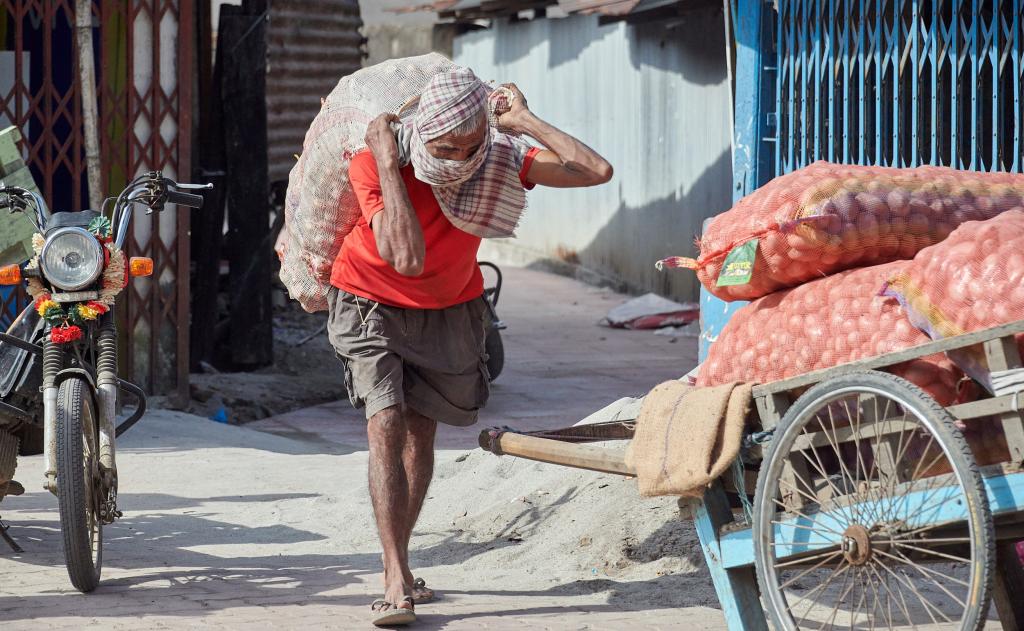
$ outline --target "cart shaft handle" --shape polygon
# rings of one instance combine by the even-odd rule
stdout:
[[[635,477],[636,471],[624,463],[625,450],[568,443],[556,440],[535,437],[509,432],[497,432],[493,430],[487,430],[480,433],[479,442],[482,449],[500,455],[510,455],[547,463],[600,472]]]

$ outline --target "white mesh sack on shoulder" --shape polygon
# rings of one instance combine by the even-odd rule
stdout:
[[[292,298],[298,300],[305,310],[311,312],[326,310],[331,270],[343,240],[360,218],[360,208],[349,183],[348,170],[350,158],[365,147],[364,136],[369,123],[382,112],[396,113],[412,98],[422,93],[432,76],[456,68],[455,64],[440,54],[432,54],[391,60],[358,71],[341,79],[326,99],[306,134],[302,153],[290,173],[285,205],[285,226],[274,248],[281,259],[280,277]]]

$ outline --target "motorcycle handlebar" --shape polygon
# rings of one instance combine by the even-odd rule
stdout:
[[[167,195],[167,201],[171,203],[177,204],[197,209],[203,208],[204,196],[172,190],[168,190]]]

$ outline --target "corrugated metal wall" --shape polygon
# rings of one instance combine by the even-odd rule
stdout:
[[[538,188],[529,194],[529,208],[515,240],[486,243],[481,256],[503,259],[577,258],[583,266],[627,283],[632,290],[654,291],[682,299],[696,300],[698,286],[693,274],[655,271],[654,261],[669,255],[695,255],[693,240],[700,231],[702,220],[730,208],[731,157],[730,96],[725,58],[724,23],[720,8],[689,12],[687,19],[669,30],[657,24],[635,26],[619,23],[599,27],[596,15],[513,23],[497,20],[491,29],[460,35],[455,42],[455,61],[473,68],[482,79],[518,83],[536,114],[582,139],[607,157],[615,167],[615,178],[607,185],[589,189],[563,190]]]
[[[320,98],[326,96],[342,77],[360,69],[362,58],[359,5],[357,0],[272,0],[268,39],[268,73],[266,82],[268,115],[268,133],[270,181],[286,180],[294,161],[294,155],[300,153],[305,133],[320,107]]]

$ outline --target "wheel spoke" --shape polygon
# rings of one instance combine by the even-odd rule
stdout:
[[[931,614],[932,610],[942,616],[946,622],[952,623],[953,621],[947,616],[933,603],[920,594],[909,578],[898,574],[884,564],[878,563],[879,566],[894,577],[898,581],[909,589],[919,600],[924,606],[926,611],[934,624],[938,624],[938,620]]]
[[[870,570],[878,580],[880,585],[885,589],[891,599],[890,604],[895,601],[894,595],[889,584],[889,576],[883,576],[874,568],[875,562],[873,561],[868,564]],[[898,593],[900,601],[896,603],[898,607],[901,607],[903,613],[908,623],[916,628],[910,615],[907,604],[898,585],[894,586]],[[892,626],[891,621],[889,626]]]
[[[852,567],[844,558],[838,567],[837,565],[836,571],[832,572],[826,581],[820,583],[802,596],[798,595],[800,599],[796,602],[798,603],[825,589],[834,579],[846,573]],[[809,608],[800,619],[801,622],[811,610]],[[792,612],[794,605],[788,607],[788,611]],[[813,609],[813,600],[812,607]]]
[[[919,459],[911,476],[911,480],[923,479],[918,477],[918,475],[921,471],[921,466],[924,462],[929,450],[935,441],[935,436],[929,432],[928,435],[928,443],[922,450],[922,457]],[[941,454],[941,447],[940,452]]]
[[[911,430],[908,438],[907,435],[907,428],[905,424],[900,431],[900,439],[896,456],[897,462],[901,462],[910,446],[912,442],[913,436],[919,430]],[[907,417],[907,411],[904,407],[903,412],[901,417],[901,421],[906,421]],[[907,437],[906,441],[904,443],[904,437]]]
[[[932,501],[940,491],[953,489],[953,486],[939,483],[933,490],[927,491],[927,494],[920,505],[911,514],[906,516],[903,521],[908,522],[913,518],[925,513],[925,509],[932,510],[947,503],[944,499],[933,506]],[[930,479],[934,481],[935,477]],[[966,509],[965,512],[965,520],[966,518]]]
[[[840,591],[840,595],[837,602],[841,602],[844,597],[853,586],[853,582],[849,582],[853,576],[853,572],[848,572],[845,576]],[[797,622],[797,628],[801,625],[806,618],[814,609],[818,602],[812,599],[809,599],[810,604]],[[845,569],[850,570],[853,566],[847,565]],[[847,583],[850,583],[850,588],[846,588]],[[831,578],[833,578],[837,575],[833,574]],[[811,595],[809,591],[808,596]]]
[[[920,504],[912,513],[901,517],[900,521],[909,523],[911,519],[923,513],[925,509],[932,510],[932,501],[940,491],[951,489],[951,485],[941,483],[937,477],[931,477],[927,478],[916,478],[911,480],[909,486],[904,490],[897,505],[906,506],[909,501],[910,496],[914,494],[922,494],[924,497]],[[918,483],[923,481],[925,484],[924,489],[918,490]],[[933,458],[933,462],[929,464],[929,468],[938,460]],[[940,450],[940,457],[945,455]],[[893,517],[894,521],[896,517],[894,513]]]
[[[949,524],[936,522],[934,523],[919,527],[909,531],[899,532],[897,536],[893,539],[900,540],[908,539],[923,532],[924,532],[948,525]]]
[[[921,471],[922,477],[926,473],[943,458],[947,458],[945,451],[939,445],[937,448],[938,452],[927,465]],[[923,457],[922,459],[918,464],[920,467],[920,463],[924,461]],[[935,477],[933,476],[926,476],[929,477]],[[924,479],[923,477],[919,479]]]
[[[902,548],[914,550],[923,553],[953,561],[970,565],[972,563],[970,559],[967,559],[917,546],[916,546],[899,541],[892,541],[893,545]]]
[[[848,482],[850,489],[856,489],[856,482],[851,475],[839,447],[833,409],[831,405],[827,405],[827,409],[829,422],[832,432],[831,437],[826,429],[822,425],[823,433],[831,446],[839,464],[841,473]],[[860,520],[859,513],[855,506],[851,506],[851,511],[856,519]]]
[[[893,461],[898,464],[902,462],[906,451],[912,441],[908,439],[904,444],[904,440],[907,435],[907,428],[905,423],[907,416],[905,408],[900,419],[902,426],[899,436],[899,441],[897,445],[896,454]],[[890,511],[887,516],[887,520],[894,520],[896,507],[900,503],[900,499],[906,495],[902,495],[890,504]],[[890,496],[895,496],[895,483],[892,487]]]
[[[912,541],[920,543],[940,543],[944,544],[963,543],[968,543],[972,540],[968,537],[931,538],[917,539],[908,539],[904,537],[898,536],[893,538],[894,541],[903,541],[907,542]]]
[[[816,448],[810,440],[809,442],[811,446],[808,449],[814,457],[814,463],[810,458],[806,459],[808,463],[815,467],[818,473],[833,491],[835,497],[840,497],[845,494],[840,492],[838,488],[826,472]],[[801,435],[810,438],[810,435],[807,431],[807,427],[805,424],[801,429]]]
[[[931,574],[937,575],[942,577],[959,583],[969,588],[969,584],[941,573],[922,566],[901,555],[899,556],[892,555],[880,550],[876,550],[877,553],[893,560],[899,563],[910,566],[920,573],[924,578],[932,580],[932,582],[954,600],[962,607],[966,608],[966,603],[947,589],[943,584],[933,578]]]
[[[872,608],[869,617],[870,627],[870,631],[874,631],[875,627],[875,613],[878,609],[884,618],[885,615],[885,610],[881,608],[882,606],[882,600],[880,595],[869,575],[867,578],[867,585],[869,586],[874,597]],[[890,622],[890,628],[892,627],[891,620]]]
[[[771,523],[777,525],[787,527],[791,527],[818,533],[818,532],[822,532],[817,529],[812,527],[792,522],[785,522],[776,520],[772,520]],[[824,531],[839,536],[842,534],[823,526]],[[797,544],[787,542],[785,545],[820,545],[820,543],[812,544],[811,543]],[[826,545],[834,546],[839,544],[833,543],[829,543]]]
[[[820,549],[829,548],[834,548],[839,544],[828,542],[804,543],[782,542],[773,542],[768,545],[775,547],[780,547],[784,546],[805,548],[807,547],[816,546]]]
[[[783,590],[795,583],[808,574],[819,569],[837,556],[841,555],[841,552],[835,552],[822,560],[815,565],[803,571],[799,574],[791,578],[783,584],[779,586],[778,590]],[[776,564],[776,570],[783,566]]]
[[[841,463],[846,464],[845,460],[842,453],[839,448],[842,444],[839,438],[835,423],[835,415],[831,415],[831,409],[829,406],[829,421],[832,425],[833,429],[833,437],[836,442],[836,455]],[[854,460],[852,474],[847,466],[846,471],[850,478],[850,488],[854,494],[857,492],[857,482],[860,480],[858,476],[857,461]],[[848,426],[853,427],[853,419],[851,418],[850,409],[847,399],[843,397],[843,408],[846,412],[846,421]],[[857,515],[857,520],[860,521],[860,513],[854,506],[854,511]]]
[[[838,513],[841,509],[845,509],[849,512],[843,514],[846,519],[847,526],[854,521],[854,516],[853,509],[849,506],[842,506],[836,503],[837,500],[846,494],[841,492],[827,473],[818,453],[816,448],[812,445],[809,450],[811,451],[817,464],[809,459],[805,459],[809,464],[815,468],[832,490],[834,494],[832,505]],[[803,435],[808,435],[806,431],[806,424],[802,429]],[[823,428],[822,433],[826,434]]]
[[[832,610],[831,614],[821,626],[818,630],[824,629],[827,624],[830,628],[839,612],[839,608],[846,593],[847,593],[846,586],[853,574],[849,574],[845,577],[840,589],[840,594],[836,599],[836,603]]]
[[[799,485],[794,486],[784,479],[780,478],[780,489],[782,484],[784,484],[815,506],[820,506],[820,501],[818,498],[811,495],[805,491],[799,488]],[[794,471],[794,476],[806,483],[802,476],[801,476]],[[811,488],[810,484],[806,484],[807,488]]]
[[[851,610],[849,629],[853,631],[856,623],[860,608],[864,601],[865,595],[865,589],[862,581],[860,584],[861,592],[861,596],[852,612]],[[861,579],[860,573],[858,568],[854,582],[854,590],[857,586],[857,579]]]
[[[881,523],[883,515],[883,509],[879,502],[875,500],[876,490],[880,500],[882,496],[881,492],[882,482],[880,478],[878,481],[878,487],[874,486],[875,475],[878,470],[877,466],[878,462],[879,443],[882,433],[876,433],[873,444],[869,439],[868,444],[872,454],[872,462],[869,470],[867,473],[867,485],[866,500],[868,500],[868,506],[871,511],[874,523]],[[874,424],[881,428],[881,424],[878,420],[877,401],[877,397],[875,400],[875,419]]]
[[[927,478],[916,478],[911,481],[911,486],[907,490],[905,496],[909,497],[910,493],[916,489],[917,482],[927,480],[924,491],[919,492],[926,496],[912,516],[917,516],[936,494],[942,490],[949,488],[951,485],[943,484],[935,475]],[[938,459],[945,456],[944,452],[940,452],[939,456],[933,459],[926,468],[925,471],[931,468],[934,464],[938,462]]]
[[[783,562],[774,563],[773,566],[777,568],[785,568],[809,563],[809,562],[824,558],[825,562],[836,556],[843,554],[841,550],[819,552],[809,556]]]
[[[906,431],[904,426],[900,431],[900,442],[896,448],[896,454],[892,454],[894,459],[892,464],[895,469],[888,477],[886,487],[883,492],[881,480],[879,482],[879,501],[878,514],[879,522],[890,521],[896,495],[895,490],[899,482],[898,470],[900,461],[897,455],[902,444],[902,438]],[[885,398],[885,407],[880,417],[878,415],[878,399],[876,396],[875,401],[876,420],[882,418],[885,425],[885,431],[876,435],[873,450],[872,474],[876,471],[877,467],[879,449],[882,438],[891,436],[891,430],[894,419],[890,417],[889,412],[892,402],[889,398]],[[889,498],[889,502],[884,505],[880,504],[883,498]],[[907,415],[904,413],[901,424]]]
[[[816,520],[802,512],[796,509],[790,508],[787,512],[794,514],[799,517],[801,517],[809,521],[809,522],[816,523]],[[839,532],[826,526],[819,526],[824,530],[831,533],[841,537],[842,533]],[[774,501],[778,503],[778,500],[774,500]]]
[[[858,397],[856,412],[856,423],[855,427],[851,419],[851,426],[854,426],[853,436],[854,438],[854,445],[856,453],[856,467],[859,472],[863,471],[864,475],[863,481],[870,486],[870,480],[867,476],[867,468],[863,458],[863,454],[861,448],[860,436],[861,430],[861,419],[859,398]]]

